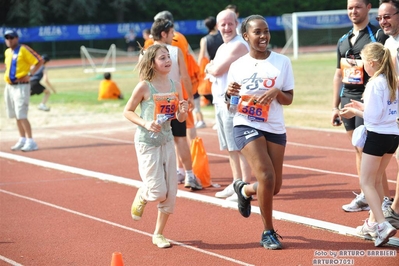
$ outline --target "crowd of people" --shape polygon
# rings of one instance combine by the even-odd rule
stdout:
[[[232,178],[231,183],[214,196],[237,202],[238,212],[247,219],[251,214],[251,201],[257,198],[263,225],[259,244],[268,250],[282,249],[281,237],[273,224],[273,197],[279,193],[283,183],[283,163],[287,138],[283,112],[283,106],[292,104],[294,99],[294,76],[290,59],[269,49],[271,35],[267,21],[262,15],[255,14],[247,17],[239,24],[237,6],[229,5],[214,17],[210,16],[204,21],[209,33],[201,39],[199,56],[197,62],[204,74],[200,83],[206,81],[210,89],[206,99],[211,100],[215,110],[215,119],[220,150],[227,150]],[[399,155],[396,151],[399,143],[398,109],[399,39],[399,0],[380,0],[377,19],[380,27],[373,26],[369,20],[370,0],[347,0],[347,12],[353,26],[337,43],[337,66],[333,79],[333,91],[331,123],[334,127],[344,125],[348,137],[352,142],[358,138],[360,128],[364,129],[364,144],[355,145],[355,162],[359,178],[360,192],[353,201],[341,207],[345,212],[369,211],[364,223],[356,228],[358,235],[373,237],[375,246],[382,246],[396,233],[399,226],[399,170],[395,194],[391,196],[385,171],[394,153],[399,164]],[[184,183],[184,187],[194,191],[204,189],[193,171],[189,144],[197,135],[198,122],[203,122],[196,100],[197,85],[192,75],[191,50],[185,36],[174,29],[173,15],[167,10],[156,14],[150,31],[146,30],[146,41],[141,51],[137,68],[140,80],[126,103],[123,113],[126,118],[137,126],[135,133],[135,146],[142,185],[137,191],[131,206],[131,215],[134,220],[140,220],[148,202],[157,202],[158,214],[152,241],[159,249],[172,246],[163,234],[168,219],[175,209],[177,188],[179,183]],[[56,92],[46,76],[44,65],[49,61],[49,57],[39,55],[29,47],[18,42],[18,33],[8,29],[4,34],[6,45],[10,48],[5,51],[5,99],[8,118],[15,118],[20,136],[12,150],[32,151],[39,149],[32,137],[32,130],[27,116],[30,94],[46,93],[39,109],[48,111],[46,104],[50,91],[39,83],[44,76],[47,87]],[[122,94],[109,73],[105,73],[99,89],[99,100],[110,98],[123,99]],[[125,40],[136,39],[131,33]],[[233,103],[236,107],[233,113],[229,108]],[[114,90],[105,89],[112,86]]]

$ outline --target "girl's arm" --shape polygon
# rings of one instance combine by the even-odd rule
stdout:
[[[179,82],[175,82],[175,87],[178,94],[179,100],[178,110],[176,113],[176,117],[179,122],[182,122],[186,120],[188,113],[187,115],[188,109],[188,102],[184,100],[183,95],[181,84]]]
[[[147,121],[140,117],[135,111],[138,106],[143,100],[148,99],[149,95],[149,88],[147,83],[141,80],[136,86],[133,91],[131,96],[126,105],[124,109],[123,114],[128,120],[137,125],[145,128],[148,130],[158,132],[162,127],[155,122],[157,121]]]

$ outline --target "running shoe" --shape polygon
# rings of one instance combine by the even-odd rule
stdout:
[[[200,180],[195,176],[187,176],[186,174],[185,183],[185,188],[191,188],[191,190],[201,190],[202,188],[202,186]]]
[[[399,214],[394,211],[391,206],[389,206],[386,208],[387,209],[383,211],[385,219],[394,227],[397,229],[399,229]]]
[[[38,107],[39,110],[46,111],[50,111],[50,108],[46,106],[46,105],[41,103]]]
[[[393,201],[393,199],[391,199],[388,197],[384,197],[382,204],[382,210],[385,211],[388,207],[392,205]]]
[[[246,185],[246,183],[241,180],[236,180],[233,185],[234,189],[235,193],[236,192],[238,200],[238,209],[240,213],[243,217],[247,218],[250,216],[251,212],[251,203],[252,197],[246,198],[242,195],[241,191],[244,185]]]
[[[389,238],[395,235],[397,231],[397,229],[392,226],[388,221],[384,221],[383,223],[377,225],[377,235],[375,241],[375,246],[378,247],[383,245],[389,241]]]
[[[137,221],[141,219],[142,215],[143,215],[144,209],[147,203],[147,201],[142,198],[142,188],[140,187],[137,192],[134,200],[131,207],[131,215],[133,219]]]
[[[231,184],[227,186],[224,190],[220,191],[215,194],[215,197],[220,198],[226,198],[231,196],[236,193],[235,192],[233,187],[233,183],[231,183]]]
[[[37,147],[36,141],[35,143],[32,139],[31,141],[26,141],[24,145],[21,149],[22,151],[26,152],[38,150],[38,145]]]
[[[204,128],[206,127],[206,125],[204,121],[198,121],[195,126],[197,129]]]
[[[164,236],[160,234],[154,234],[152,238],[152,243],[160,248],[167,248],[171,246],[170,242],[166,240]]]
[[[267,249],[271,249],[274,250],[278,249],[282,249],[282,246],[278,238],[284,239],[272,229],[273,230],[264,231],[262,234],[261,238],[260,245]]]
[[[14,151],[21,150],[24,146],[26,141],[19,140],[15,145],[11,147],[11,150]]]
[[[236,193],[235,193],[229,197],[228,196],[225,200],[227,201],[238,202],[238,197]]]
[[[352,200],[350,204],[343,205],[342,208],[344,211],[349,212],[367,211],[370,210],[369,206],[367,202],[363,193],[359,194],[357,194],[354,192],[353,192],[356,196],[356,198]]]
[[[177,176],[178,184],[183,184],[185,180],[185,175],[184,175],[179,172],[178,171]]]
[[[357,234],[363,236],[369,236],[374,239],[376,238],[377,234],[377,227],[378,223],[370,223],[368,218],[367,218],[362,226],[358,226],[356,229]]]

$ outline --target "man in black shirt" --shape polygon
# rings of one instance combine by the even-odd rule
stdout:
[[[362,95],[369,77],[364,70],[360,55],[361,51],[366,44],[372,42],[379,42],[384,44],[387,37],[380,28],[373,25],[369,22],[369,12],[371,8],[371,4],[369,0],[347,0],[347,6],[348,16],[353,24],[353,28],[339,39],[337,46],[337,67],[333,81],[333,99],[331,125],[336,126],[342,125],[339,116],[339,109],[352,100],[362,101]],[[352,212],[370,210],[363,193],[360,193],[351,203],[341,206],[345,211]],[[348,136],[351,139],[355,128],[363,124],[363,119],[359,117],[349,119],[341,118],[344,125]],[[356,165],[358,174],[360,179],[360,165],[362,150],[356,147]]]

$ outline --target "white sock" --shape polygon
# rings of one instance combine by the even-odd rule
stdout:
[[[26,141],[28,143],[33,143],[33,141],[34,143],[33,138],[27,138]]]
[[[19,141],[23,143],[27,142],[26,141],[26,138],[24,137],[20,137]]]
[[[185,174],[184,168],[178,168],[177,171],[179,173],[182,175],[186,175]]]
[[[246,186],[243,186],[241,190],[241,194],[247,199],[250,197],[245,193],[244,187]]]
[[[194,178],[194,175],[192,170],[187,170],[185,171],[186,175],[187,176],[191,178]]]

